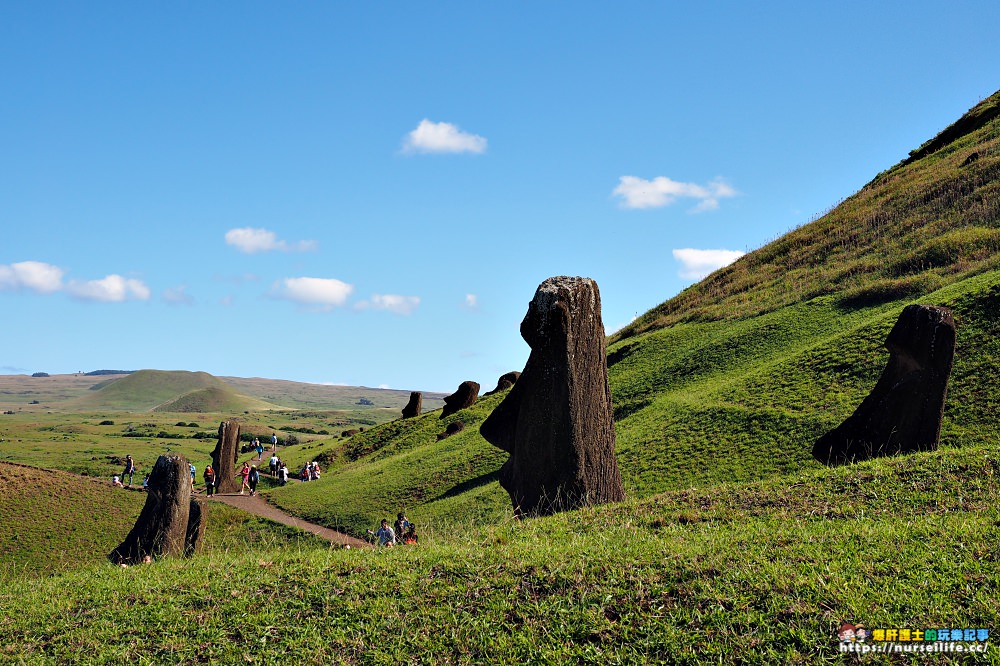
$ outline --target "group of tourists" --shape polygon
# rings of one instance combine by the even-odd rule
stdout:
[[[418,541],[414,524],[407,519],[404,513],[397,513],[397,519],[392,527],[389,526],[387,519],[382,519],[377,531],[368,530],[369,539],[381,547],[392,547],[398,545],[415,545]]]
[[[321,475],[319,464],[315,460],[304,464],[299,473],[299,479],[302,481],[308,481],[319,480]]]

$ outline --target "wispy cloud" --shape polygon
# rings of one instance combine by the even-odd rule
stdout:
[[[365,310],[369,309],[378,310],[385,310],[399,315],[406,316],[411,314],[419,305],[421,301],[420,297],[389,294],[385,295],[373,294],[370,300],[357,302],[354,307],[358,310]]]
[[[688,248],[671,250],[675,260],[681,264],[681,268],[678,273],[681,278],[695,280],[700,280],[716,270],[732,263],[745,254],[741,251],[718,249],[711,249],[705,250]]]
[[[26,261],[5,265],[0,265],[0,290],[6,290],[17,291],[25,289],[42,293],[51,293],[61,290],[63,286],[62,280],[64,273],[63,269],[50,264],[34,261]]]
[[[244,227],[231,229],[225,233],[225,242],[229,245],[235,247],[241,252],[248,254],[273,251],[294,252],[315,251],[318,247],[318,242],[310,240],[291,242],[278,239],[275,232],[261,228]]]
[[[486,152],[488,142],[485,137],[461,131],[457,126],[446,122],[436,123],[424,118],[418,126],[406,136],[402,149],[403,154],[422,153],[462,153],[467,152],[479,154]]]
[[[294,302],[307,307],[321,311],[328,311],[346,304],[348,298],[354,290],[354,286],[333,278],[299,277],[295,278],[286,278],[274,284],[272,291],[273,297]]]
[[[195,300],[191,295],[186,292],[186,285],[180,285],[180,286],[166,289],[163,294],[163,300],[170,304],[181,305],[193,305]]]
[[[151,291],[141,280],[130,278],[125,278],[115,273],[99,280],[81,281],[71,280],[66,287],[68,293],[81,300],[104,302],[121,302],[129,300],[149,300]]]
[[[479,304],[478,303],[478,296],[475,294],[469,293],[465,295],[464,303],[464,307],[468,309],[477,309]]]
[[[694,199],[699,203],[689,212],[701,212],[718,209],[720,199],[734,197],[739,193],[722,179],[717,179],[705,186],[692,183],[679,182],[663,176],[648,180],[633,176],[621,176],[619,184],[613,191],[613,195],[621,198],[621,207],[629,209],[657,208],[667,206],[682,198]]]

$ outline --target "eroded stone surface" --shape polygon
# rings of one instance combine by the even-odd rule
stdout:
[[[402,410],[402,418],[412,418],[420,415],[422,410],[422,392],[415,391],[411,392],[409,400],[406,406]]]
[[[472,381],[464,381],[459,386],[456,392],[444,398],[445,405],[440,418],[445,418],[461,410],[472,406],[477,400],[479,396],[480,385],[476,382]]]
[[[910,305],[903,310],[884,344],[891,354],[888,363],[876,385],[854,413],[839,426],[819,439],[814,446],[813,455],[820,462],[836,465],[883,456],[937,449],[948,383],[953,363],[956,335],[955,323],[950,309],[925,305]]]
[[[211,455],[213,467],[216,473],[216,492],[238,492],[243,484],[236,480],[236,466],[240,451],[240,425],[238,421],[231,419],[221,423],[219,428],[217,444]]]
[[[625,499],[615,453],[615,436],[607,371],[605,340],[598,286],[591,278],[555,277],[540,284],[521,324],[521,334],[532,349],[527,364],[505,399],[481,425],[480,432],[489,442],[512,454],[500,471],[500,484],[509,492],[516,515],[534,515]]]

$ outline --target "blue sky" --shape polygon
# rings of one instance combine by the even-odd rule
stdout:
[[[491,389],[500,373],[522,368],[529,352],[517,329],[537,285],[554,274],[592,276],[601,288],[605,328],[615,330],[717,267],[824,212],[1000,88],[999,6],[995,2],[429,3],[6,3],[0,4],[0,373],[156,368],[329,383],[449,391],[470,378]]]

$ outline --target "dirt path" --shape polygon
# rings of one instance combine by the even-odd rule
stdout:
[[[253,496],[232,493],[228,494],[216,494],[210,497],[205,497],[210,501],[219,501],[244,511],[276,522],[303,530],[328,540],[332,543],[356,548],[361,547],[372,547],[367,542],[334,530],[296,518],[271,505],[259,495]]]

